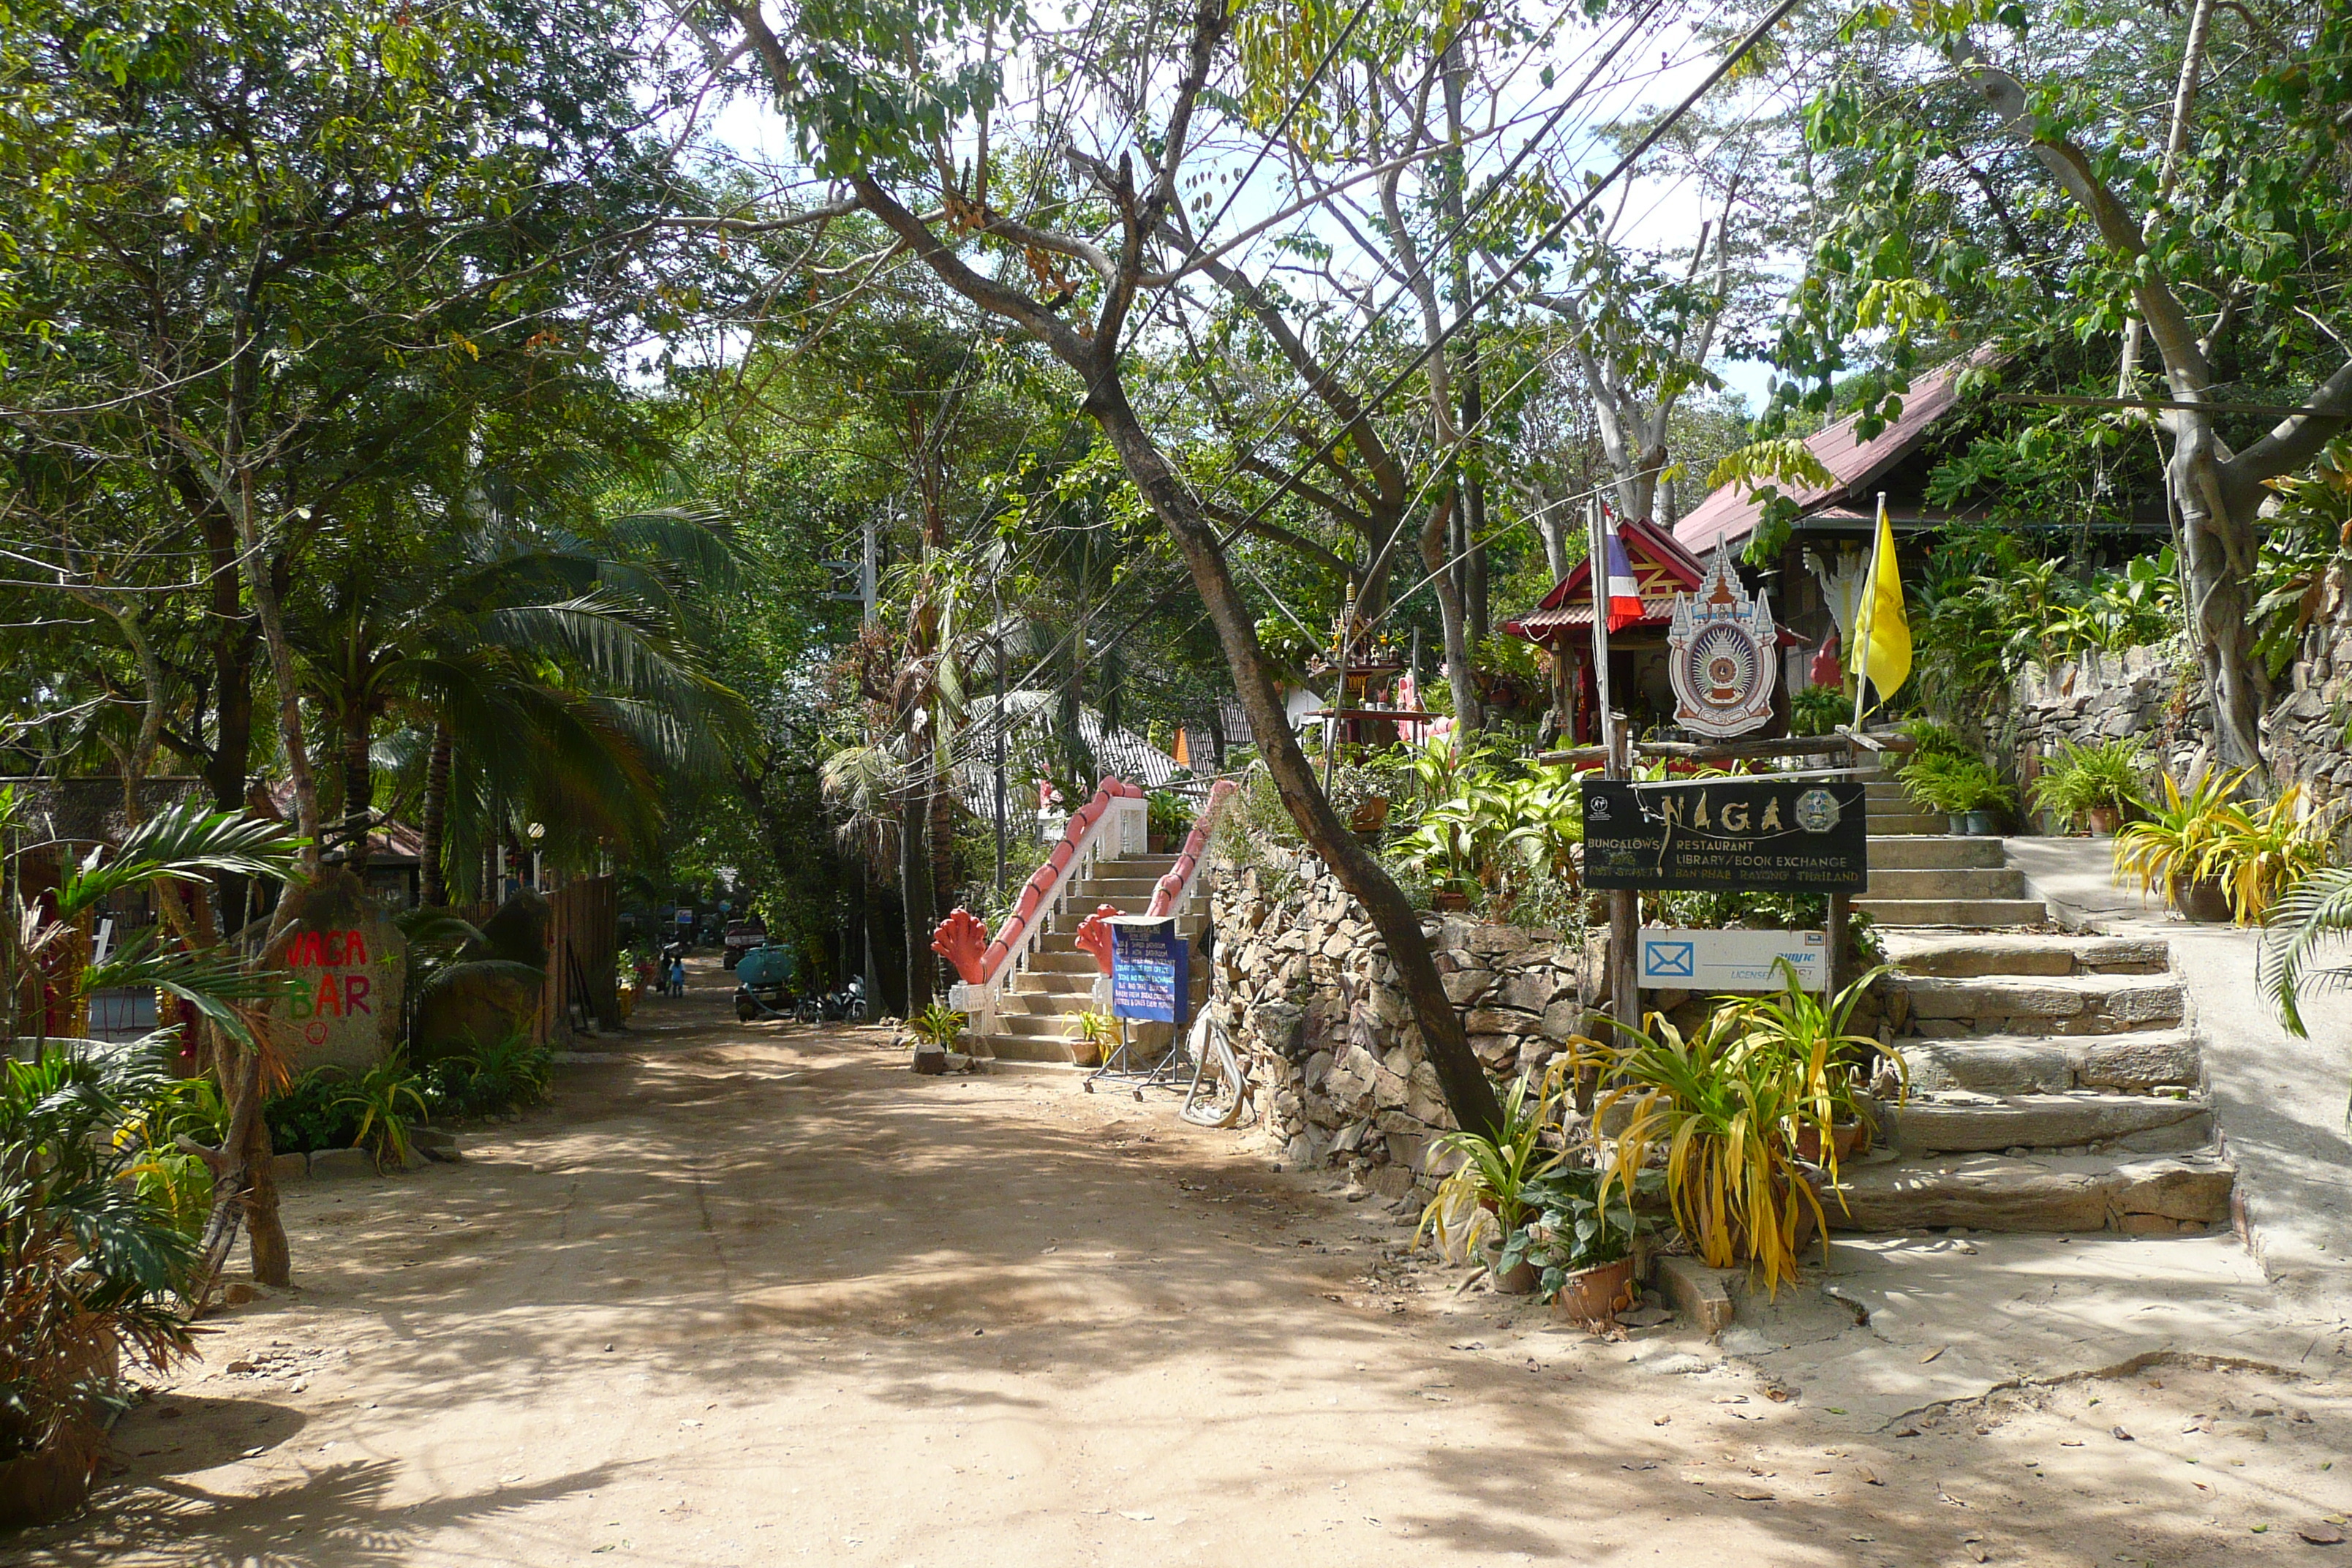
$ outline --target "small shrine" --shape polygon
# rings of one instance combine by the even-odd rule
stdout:
[[[1639,589],[1643,615],[1610,636],[1612,690],[1622,710],[1655,723],[1672,722],[1675,701],[1666,664],[1666,637],[1677,596],[1698,589],[1707,569],[1667,531],[1642,521],[1620,524],[1620,535]],[[1578,563],[1533,609],[1503,624],[1503,630],[1542,647],[1550,655],[1554,709],[1569,716],[1566,736],[1581,744],[1599,740],[1596,686],[1592,668],[1592,594],[1591,562]]]
[[[1398,679],[1406,672],[1406,658],[1390,636],[1354,613],[1353,605],[1334,618],[1327,646],[1307,667],[1310,679],[1321,684],[1337,674],[1339,697],[1334,708],[1318,710],[1316,716],[1336,720],[1341,745],[1387,745],[1396,741],[1395,725],[1429,719],[1433,715],[1398,705]]]

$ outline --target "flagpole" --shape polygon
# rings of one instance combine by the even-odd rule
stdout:
[[[1612,701],[1609,671],[1609,645],[1607,578],[1609,568],[1603,532],[1601,504],[1597,494],[1588,503],[1588,565],[1592,604],[1592,633],[1597,718],[1596,737],[1613,760]],[[1613,767],[1604,776],[1619,777]]]
[[[1856,651],[1857,682],[1853,727],[1858,732],[1863,727],[1871,638],[1870,635],[1876,592],[1880,527],[1885,518],[1885,491],[1877,494],[1878,506],[1872,530],[1872,543],[1866,564],[1863,592],[1855,615],[1859,647]]]

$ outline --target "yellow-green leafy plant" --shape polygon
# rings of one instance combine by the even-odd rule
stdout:
[[[1878,1047],[1874,1037],[1853,1030],[1852,1016],[1869,988],[1891,969],[1885,964],[1867,971],[1832,996],[1803,989],[1793,965],[1784,957],[1776,964],[1783,987],[1778,992],[1729,1002],[1730,1026],[1741,1031],[1740,1050],[1781,1056],[1795,1076],[1799,1110],[1788,1131],[1793,1142],[1808,1128],[1814,1129],[1822,1163],[1832,1184],[1837,1181],[1839,1156],[1829,1129],[1865,1119],[1870,1108],[1864,1070]],[[1899,1055],[1890,1055],[1904,1089],[1907,1094],[1907,1072]]]
[[[2193,882],[2212,875],[2213,856],[2232,816],[2243,816],[2233,797],[2252,770],[2244,769],[2224,773],[2202,773],[2185,794],[2168,773],[2164,776],[2160,799],[2150,803],[2147,818],[2122,826],[2114,841],[2113,864],[2115,879],[2137,879],[2143,897],[2161,889],[2169,900],[2175,884]]]
[[[1657,1014],[1648,1017],[1652,1032],[1619,1025],[1620,1043],[1608,1047],[1580,1037],[1575,1042],[1579,1059],[1598,1059],[1609,1086],[1595,1109],[1595,1125],[1620,1128],[1608,1150],[1601,1199],[1613,1185],[1632,1202],[1640,1175],[1654,1158],[1663,1155],[1664,1188],[1675,1224],[1708,1267],[1752,1266],[1771,1293],[1794,1277],[1799,1232],[1805,1216],[1822,1228],[1826,1219],[1793,1150],[1797,1130],[1811,1125],[1825,1149],[1832,1144],[1831,1117],[1795,1054],[1756,1037],[1741,1005],[1718,1006],[1688,1037]]]
[[[1093,1011],[1083,1011],[1069,1017],[1068,1037],[1083,1066],[1106,1061],[1120,1037],[1118,1020],[1111,1016]]]
[[[404,1054],[394,1053],[352,1081],[331,1100],[331,1109],[350,1112],[357,1119],[352,1146],[366,1149],[379,1169],[388,1163],[405,1166],[411,1160],[413,1126],[431,1114],[423,1080],[409,1069]]]
[[[2223,816],[2207,858],[2207,874],[2221,879],[2239,925],[2263,925],[2282,896],[2327,865],[2333,857],[2329,814],[2305,811],[2301,785],[2291,785],[2265,806],[2236,806]]]
[[[1567,1059],[1561,1058],[1538,1082],[1523,1073],[1504,1097],[1502,1126],[1496,1136],[1465,1130],[1440,1134],[1433,1142],[1438,1153],[1460,1156],[1460,1163],[1442,1181],[1422,1215],[1414,1240],[1432,1231],[1447,1253],[1462,1257],[1493,1233],[1507,1240],[1523,1226],[1533,1206],[1527,1190],[1530,1182],[1561,1162],[1563,1151],[1544,1145],[1543,1131],[1558,1122],[1558,1109],[1566,1086]]]
[[[907,1028],[916,1038],[944,1049],[952,1050],[967,1027],[968,1018],[964,1013],[934,1000],[923,1011],[908,1021]]]

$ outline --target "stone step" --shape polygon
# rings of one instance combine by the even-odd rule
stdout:
[[[1985,929],[2042,924],[2048,921],[2047,908],[2041,900],[2027,899],[1969,899],[1917,900],[1859,897],[1853,901],[1852,909],[1869,915],[1880,925],[1889,927],[1947,927]]]
[[[990,1033],[1032,1038],[1043,1037],[1062,1037],[1069,1033],[1068,1016],[1058,1011],[1026,1013],[1005,1010],[995,1015],[995,1026]]]
[[[2022,871],[2004,867],[1970,867],[1909,869],[1885,868],[1872,864],[1865,892],[1879,899],[1910,901],[1977,900],[2016,900],[2024,897]]]
[[[1867,816],[1867,832],[1872,837],[1906,835],[1948,836],[1949,820],[1947,815],[1905,811],[1890,807],[1885,810],[1872,809]]]
[[[1890,801],[1907,802],[1909,798],[1900,780],[1890,776],[1882,776],[1864,779],[1865,799],[1872,803]]]
[[[2012,1149],[2077,1149],[2091,1145],[2144,1152],[2172,1152],[2204,1147],[2212,1142],[2213,1125],[2210,1104],[2200,1097],[2073,1091],[1994,1096],[1948,1094],[1920,1096],[1882,1113],[1882,1128],[1890,1145],[1906,1154],[1993,1152]]]
[[[1042,947],[1030,955],[1024,973],[1051,973],[1092,974],[1099,972],[1096,959],[1090,954],[1066,943],[1060,948]]]
[[[1911,1033],[1929,1039],[1990,1034],[2098,1035],[2178,1025],[2185,1015],[2182,987],[2168,975],[2094,973],[2053,976],[1984,975],[1951,978],[1897,974],[1892,987],[1899,994],[1896,1015],[1907,1005]]]
[[[2213,1155],[2112,1160],[2093,1156],[2025,1158],[1978,1155],[1924,1162],[1886,1161],[1844,1166],[1839,1194],[1823,1195],[1823,1207],[1833,1230],[1901,1231],[1930,1226],[1958,1226],[1998,1232],[2078,1233],[2110,1229],[2138,1235],[2201,1234],[2228,1225],[2235,1169]]]
[[[1990,837],[1939,834],[1904,834],[1872,837],[1868,849],[1871,871],[2004,867],[2007,859],[2001,840]]]
[[[2202,1081],[2201,1053],[2193,1036],[2182,1029],[2148,1029],[2056,1038],[2013,1035],[1981,1035],[1943,1039],[1900,1037],[1891,1047],[1906,1064],[1912,1091],[1966,1090],[1992,1096],[2112,1089],[2140,1092],[2161,1088],[2195,1088]]]
[[[1091,990],[1061,993],[1014,991],[1003,993],[998,1005],[998,1016],[1012,1017],[1065,1016],[1091,1009]]]
[[[1882,939],[1889,959],[1906,974],[1955,978],[1992,975],[2041,976],[2088,973],[2158,974],[2170,973],[2169,950],[2164,941],[2118,937],[1988,933],[1958,937],[1890,931]]]

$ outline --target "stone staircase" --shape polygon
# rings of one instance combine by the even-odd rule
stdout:
[[[1950,836],[1944,816],[1918,812],[1895,779],[1873,778],[1865,781],[1871,870],[1866,893],[1853,900],[1853,909],[1870,915],[1882,926],[1947,926],[1987,928],[2041,924],[2048,920],[2045,905],[2024,896],[2022,872],[2008,866],[2000,837]]]
[[[1876,1231],[1943,1226],[2006,1231],[2198,1234],[2230,1222],[2234,1171],[2220,1152],[2198,1045],[2167,942],[2141,939],[1891,930],[1884,937],[1895,971],[1888,1004],[1889,1047],[1908,1068],[1910,1102],[1884,1113],[1885,1149],[1842,1169],[1845,1210],[1825,1200],[1833,1227]]]
[[[1072,1063],[1077,1058],[1070,1045],[1071,1019],[1093,1006],[1093,989],[1099,969],[1093,956],[1075,945],[1076,924],[1101,905],[1108,902],[1124,913],[1141,913],[1150,906],[1158,880],[1176,863],[1174,855],[1140,855],[1100,861],[1095,875],[1075,884],[1068,908],[1074,911],[1066,927],[1042,936],[1028,968],[1014,977],[1002,995],[993,1030],[971,1037],[979,1053],[1003,1061]],[[1197,883],[1195,893],[1178,915],[1178,931],[1193,942],[1208,921],[1204,896]],[[1193,1006],[1197,1009],[1205,1000],[1208,973],[1196,953],[1192,972]]]

